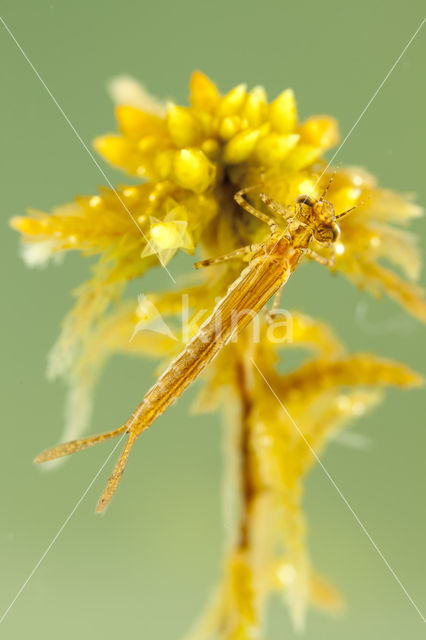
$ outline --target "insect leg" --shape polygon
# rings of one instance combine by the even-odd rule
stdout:
[[[216,257],[203,260],[195,263],[194,265],[196,269],[224,262],[235,258],[239,258],[249,253],[255,252],[259,245],[254,244],[252,245],[247,245],[224,255]]]
[[[244,195],[255,188],[253,187],[247,187],[249,188],[242,189],[234,194],[234,198],[238,205],[239,205],[252,215],[264,222],[273,230],[277,227],[276,223],[271,217],[264,213],[258,210],[245,199]]]
[[[269,323],[273,322],[277,314],[279,307],[282,295],[284,289],[284,285],[282,285],[275,294],[271,310],[267,310],[265,314],[266,321]]]
[[[285,207],[280,203],[264,193],[259,193],[260,199],[273,211],[280,216],[286,219],[294,215],[293,210],[289,207]]]
[[[332,257],[333,258],[327,258],[317,253],[311,249],[308,248],[306,251],[306,255],[324,266],[333,267],[335,266],[335,256],[334,251]]]

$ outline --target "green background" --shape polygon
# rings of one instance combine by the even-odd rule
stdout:
[[[7,1],[2,3],[2,16],[84,140],[114,129],[113,111],[104,87],[111,77],[125,72],[143,81],[152,93],[185,102],[190,73],[198,68],[210,75],[224,92],[240,82],[264,85],[271,97],[290,85],[295,90],[302,118],[318,112],[336,115],[343,133],[348,131],[422,19],[421,2],[318,2],[248,1],[108,2]],[[94,516],[94,507],[113,461],[97,480],[1,626],[0,635],[10,640],[25,638],[179,638],[188,629],[219,575],[223,535],[221,512],[221,433],[219,416],[196,417],[188,411],[196,392],[193,388],[138,442],[118,495],[105,517]],[[8,227],[8,218],[29,206],[46,210],[79,194],[92,194],[104,180],[6,31],[0,28],[1,87],[1,239],[3,391],[1,445],[0,611],[5,610],[107,456],[113,445],[97,448],[46,474],[31,464],[34,454],[57,441],[61,430],[64,393],[62,384],[45,381],[45,357],[71,304],[70,290],[87,277],[88,263],[77,255],[69,255],[62,266],[29,272],[18,257],[18,238]],[[371,439],[370,449],[362,451],[332,444],[324,458],[325,465],[420,608],[425,605],[424,391],[388,391],[385,403],[358,423],[356,429]],[[312,610],[308,616],[305,639],[423,638],[424,624],[320,468],[309,477],[305,503],[309,519],[309,543],[315,565],[339,587],[347,602],[347,610],[336,619]],[[418,201],[425,203],[424,156],[424,55],[426,32],[422,30],[338,156],[343,164],[363,165],[377,175],[382,185],[418,195]],[[340,277],[333,279],[318,264],[301,269],[288,286],[286,304],[330,321],[352,350],[371,350],[403,361],[419,371],[425,370],[425,329],[390,301],[375,302]],[[120,425],[151,382],[153,363],[117,357],[109,362],[97,391],[92,433]],[[268,639],[295,638],[286,609],[277,599],[271,604]],[[134,291],[170,286],[166,274],[159,268]],[[175,274],[190,266],[191,257],[169,264]],[[103,164],[112,181],[125,180]],[[414,224],[424,238],[425,221]]]

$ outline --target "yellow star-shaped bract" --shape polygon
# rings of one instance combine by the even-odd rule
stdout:
[[[148,242],[143,251],[140,257],[146,257],[155,254],[161,263],[164,267],[174,255],[178,249],[183,249],[191,253],[193,252],[194,244],[192,237],[188,229],[188,222],[182,218],[185,214],[184,207],[176,207],[167,214],[162,221],[154,217],[150,217],[150,225]]]

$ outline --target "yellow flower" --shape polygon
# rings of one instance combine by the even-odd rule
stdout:
[[[321,156],[338,141],[337,123],[328,116],[311,117],[299,124],[293,91],[287,89],[269,104],[261,87],[248,91],[245,85],[239,85],[223,96],[205,75],[196,71],[191,78],[190,107],[168,104],[164,112],[161,107],[154,109],[151,101],[126,80],[121,80],[114,96],[120,101],[119,91],[133,104],[118,104],[116,112],[120,134],[97,138],[94,145],[107,160],[131,174],[149,179],[147,183],[113,190],[103,188],[99,195],[77,198],[75,203],[58,208],[51,215],[32,210],[29,217],[13,218],[12,225],[23,233],[27,262],[36,265],[65,250],[80,250],[86,253],[103,253],[102,262],[91,286],[97,289],[140,276],[158,260],[165,264],[179,248],[190,251],[199,244],[208,256],[259,240],[265,230],[233,203],[232,194],[241,187],[255,185],[284,204],[291,204],[299,194],[309,192],[318,197],[333,174],[328,196],[337,213],[363,202],[358,212],[342,221],[342,237],[337,249],[336,267],[358,284],[376,294],[383,290],[423,320],[426,316],[426,306],[418,287],[408,284],[377,260],[384,258],[402,268],[408,278],[416,280],[419,270],[419,258],[413,239],[408,233],[397,230],[392,224],[404,224],[421,213],[419,208],[400,196],[377,188],[374,179],[363,171],[353,169],[327,170]],[[175,225],[152,227],[152,220],[164,221],[176,207],[184,212],[182,219],[187,225],[183,238]],[[160,231],[164,241],[167,229],[170,246],[166,257],[153,236]],[[149,105],[149,113],[134,105],[135,102]]]
[[[166,265],[176,252],[180,248],[193,252],[194,245],[191,233],[188,230],[188,224],[187,220],[183,219],[186,215],[186,211],[184,207],[177,207],[165,216],[163,221],[150,216],[149,241],[140,257],[156,254],[162,265]]]
[[[294,96],[290,90],[285,91],[269,105],[263,89],[258,86],[248,93],[246,85],[239,85],[224,96],[220,95],[213,83],[200,72],[195,72],[191,80],[190,107],[184,107],[169,103],[165,118],[145,113],[132,106],[118,106],[116,112],[120,134],[100,137],[95,142],[96,148],[108,161],[133,175],[145,176],[152,180],[170,180],[177,185],[198,193],[205,191],[222,180],[228,166],[233,167],[233,171],[244,171],[246,165],[258,166],[264,170],[283,162],[287,168],[301,169],[311,164],[327,149],[334,145],[338,139],[337,126],[334,120],[326,117],[312,118],[298,125]]]

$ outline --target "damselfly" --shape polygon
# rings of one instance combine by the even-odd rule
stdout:
[[[272,296],[276,296],[271,313],[275,314],[283,287],[298,265],[302,256],[307,256],[327,266],[334,265],[334,245],[340,234],[338,220],[349,213],[350,209],[336,216],[333,205],[325,199],[328,186],[318,200],[308,195],[297,196],[294,206],[285,206],[263,193],[259,193],[260,200],[275,214],[274,218],[250,204],[246,198],[247,193],[256,187],[251,187],[238,191],[234,196],[237,203],[254,216],[269,226],[270,232],[266,240],[258,244],[246,246],[225,255],[198,262],[195,267],[208,266],[232,259],[250,256],[248,265],[231,285],[225,295],[218,303],[195,335],[149,390],[129,419],[118,429],[95,436],[71,441],[46,450],[35,459],[39,463],[71,454],[122,434],[128,434],[128,439],[97,506],[97,511],[101,512],[109,503],[117,487],[126,465],[131,448],[136,440],[186,389],[229,341],[246,327]],[[311,239],[330,250],[330,257],[319,254],[310,247]]]

